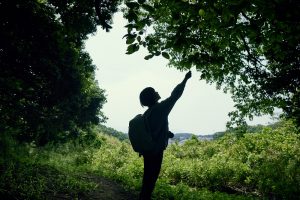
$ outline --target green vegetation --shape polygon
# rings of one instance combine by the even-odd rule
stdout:
[[[56,161],[59,162],[59,159],[63,159],[65,154],[68,157],[73,156],[75,161],[76,156],[83,147],[79,148],[73,144],[70,146],[64,146],[63,149],[58,149],[57,146],[53,146],[49,144],[45,147],[41,148],[28,144],[20,144],[15,142],[11,139],[6,138],[4,142],[2,137],[0,143],[9,144],[5,150],[1,149],[0,160],[0,169],[1,173],[0,176],[1,181],[0,186],[0,192],[1,198],[8,199],[52,199],[59,196],[75,199],[92,189],[96,187],[95,183],[91,183],[84,179],[82,175],[72,169],[79,166],[74,163],[69,163],[66,165],[52,164]]]
[[[122,132],[116,130],[112,128],[108,127],[105,126],[100,124],[100,125],[97,126],[97,131],[100,132],[110,135],[117,138],[122,141],[128,139],[128,135]]]
[[[299,132],[291,122],[283,122],[274,129],[265,126],[260,132],[252,133],[246,133],[242,136],[232,133],[227,133],[222,137],[212,141],[200,141],[193,137],[182,145],[173,144],[166,150],[162,170],[154,194],[156,199],[254,199],[269,198],[292,199],[300,195],[300,143]],[[1,157],[1,179],[0,190],[1,196],[7,195],[24,199],[41,199],[45,196],[50,198],[62,194],[73,198],[85,196],[89,191],[98,189],[95,183],[89,182],[86,176],[103,176],[117,181],[130,191],[136,193],[140,190],[143,171],[142,159],[133,151],[127,140],[122,141],[106,134],[101,133],[91,141],[82,143],[77,140],[63,144],[49,144],[43,147],[36,147],[32,145],[18,145],[7,138],[6,144],[10,141],[10,148]]]
[[[128,21],[126,38],[127,47],[127,54],[131,54],[137,51],[142,47],[146,47],[149,53],[145,58],[146,60],[161,55],[170,61],[169,65],[185,71],[194,67],[201,73],[201,78],[210,83],[215,83],[218,89],[222,89],[226,92],[230,92],[235,103],[236,110],[230,113],[231,121],[228,125],[245,123],[244,118],[265,114],[273,113],[274,108],[281,108],[287,117],[295,119],[300,126],[300,67],[300,46],[300,18],[298,12],[300,5],[299,0],[276,0],[272,1],[258,0],[253,1],[241,0],[221,0],[217,1],[201,0],[125,0],[126,4],[124,16]]]
[[[26,1],[20,0],[11,0],[0,3],[0,64],[1,68],[0,81],[0,122],[0,128],[1,134],[9,135],[21,141],[34,142],[38,145],[44,145],[50,142],[59,142],[78,137],[82,132],[91,133],[86,131],[92,125],[107,120],[101,109],[106,100],[104,90],[100,89],[95,78],[95,68],[89,55],[84,49],[84,41],[88,38],[88,34],[95,33],[98,24],[105,28],[111,23],[112,14],[117,10],[118,1],[113,1],[102,4],[100,16],[97,18],[93,1],[87,0],[78,1],[74,0],[67,1],[53,0],[30,0]]]
[[[219,133],[214,141],[200,141],[194,136],[182,145],[174,142],[166,151],[161,174],[154,193],[155,199],[284,199],[294,199],[300,196],[300,136],[298,127],[300,123],[299,107],[299,55],[300,31],[298,10],[300,5],[296,0],[255,1],[251,2],[243,0],[213,1],[130,0],[125,3],[124,15],[128,20],[127,33],[128,54],[138,51],[140,45],[147,47],[150,54],[145,59],[160,55],[170,60],[170,64],[181,69],[189,69],[194,66],[202,73],[201,78],[231,92],[238,111],[231,113],[232,121],[242,125],[242,118],[271,112],[277,107],[282,109],[287,117],[295,120],[281,122],[272,127],[255,127],[251,129],[235,129],[231,132]],[[85,197],[92,191],[102,189],[90,178],[103,176],[117,181],[133,193],[139,193],[143,171],[142,159],[133,151],[125,135],[111,128],[96,125],[107,120],[101,109],[106,100],[104,90],[100,89],[95,78],[95,68],[89,55],[84,49],[84,41],[96,31],[98,25],[107,31],[111,28],[112,16],[117,10],[121,0],[80,0],[26,0],[11,0],[0,2],[0,180],[0,196],[4,199],[77,199]],[[147,27],[151,27],[151,31],[146,32]]]

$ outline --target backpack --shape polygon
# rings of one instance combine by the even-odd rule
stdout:
[[[151,135],[150,128],[145,116],[141,114],[137,114],[133,119],[129,121],[129,129],[128,133],[130,141],[134,151],[140,153],[140,154],[147,153],[151,153],[155,152],[157,148],[157,144],[156,143],[153,139]]]

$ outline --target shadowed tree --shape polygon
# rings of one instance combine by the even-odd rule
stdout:
[[[108,31],[110,27],[112,14],[116,12],[119,1],[114,1],[105,7],[101,7],[101,12],[96,15],[95,2],[90,0],[77,1],[73,0],[66,1],[56,0],[8,0],[0,2],[0,78],[0,134],[10,134],[22,141],[34,141],[40,145],[53,141],[64,140],[71,137],[77,137],[80,129],[85,129],[91,125],[103,122],[106,118],[100,110],[106,99],[103,90],[98,87],[94,72],[95,68],[89,55],[84,50],[84,42],[89,34],[95,32],[98,24]]]
[[[126,41],[128,45],[127,53],[131,54],[138,50],[140,46],[146,47],[150,53],[144,58],[147,59],[161,55],[170,60],[170,65],[183,70],[189,69],[195,66],[197,71],[201,72],[201,79],[205,79],[209,83],[216,83],[218,89],[223,88],[225,92],[229,91],[235,103],[236,110],[230,113],[231,121],[227,125],[238,124],[244,124],[245,116],[250,118],[264,114],[272,114],[275,107],[283,110],[285,116],[295,119],[300,126],[300,33],[300,2],[296,0],[257,0],[253,1],[239,0],[220,0],[216,1],[198,0],[151,0],[147,1],[143,0],[127,0],[123,15],[128,19]]]

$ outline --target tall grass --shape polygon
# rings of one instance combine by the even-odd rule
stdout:
[[[3,141],[6,145],[1,147],[0,166],[1,175],[0,176],[0,195],[2,199],[52,199],[58,196],[75,199],[83,195],[96,187],[96,184],[85,180],[79,172],[83,166],[83,165],[76,163],[76,157],[79,153],[78,150],[84,147],[78,148],[73,144],[66,144],[61,146],[51,145],[42,148],[38,148],[31,144],[21,144],[8,137],[1,137],[1,144]]]

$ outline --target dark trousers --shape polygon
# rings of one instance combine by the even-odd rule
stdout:
[[[163,151],[156,154],[151,154],[153,155],[147,154],[143,155],[144,159],[144,172],[142,185],[142,189],[140,195],[140,200],[151,200],[151,195],[154,189],[156,181],[157,181],[161,167],[163,156]]]

